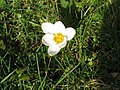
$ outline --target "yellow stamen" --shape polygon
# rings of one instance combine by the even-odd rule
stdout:
[[[63,42],[64,38],[64,35],[61,33],[56,33],[58,34],[54,34],[54,40],[57,44]]]

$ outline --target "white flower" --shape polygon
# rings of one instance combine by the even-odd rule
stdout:
[[[47,46],[49,46],[48,50],[48,54],[51,56],[55,55],[56,54],[60,51],[60,49],[66,46],[67,42],[67,41],[71,40],[74,36],[76,32],[75,31],[72,27],[65,28],[64,24],[60,21],[58,21],[54,24],[47,22],[43,23],[42,25],[42,29],[45,34],[42,38],[42,43]]]

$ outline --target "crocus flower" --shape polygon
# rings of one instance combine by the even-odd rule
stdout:
[[[58,21],[54,24],[53,24],[49,22],[42,23],[42,29],[45,34],[42,38],[42,43],[47,46],[49,46],[48,50],[48,54],[51,56],[55,55],[56,54],[60,51],[60,49],[65,47],[67,43],[67,41],[71,40],[74,36],[76,32],[74,31],[76,30],[71,27],[65,28],[64,24],[60,21]]]

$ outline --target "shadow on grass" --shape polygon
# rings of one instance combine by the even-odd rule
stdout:
[[[120,71],[120,18],[119,20],[120,14],[120,1],[118,0],[114,0],[108,8],[105,13],[103,20],[103,25],[101,34],[100,39],[101,39],[100,43],[101,51],[99,55],[100,55],[100,72],[99,72],[101,77],[103,81],[105,81],[106,84],[110,85],[110,89],[115,90],[116,90],[120,89],[120,73],[119,75]]]
[[[100,38],[99,44],[99,48],[98,46],[97,51],[99,51],[98,58],[99,56],[98,75],[96,76],[100,76],[98,78],[103,81],[104,85],[99,89],[106,89],[106,88],[110,90],[119,90],[120,88],[120,18],[119,20],[120,14],[120,2],[119,0],[116,0],[112,1],[106,10],[105,10],[103,18],[102,25],[99,38]],[[80,23],[79,19],[80,20],[81,19],[80,16],[77,17],[79,18],[76,18],[76,14],[77,13],[77,15],[81,15],[79,14],[81,13],[77,12],[75,13],[76,7],[75,9],[74,3],[72,7],[71,5],[71,8],[61,8],[61,17],[63,21],[66,25],[70,25],[74,27],[75,28],[76,26],[77,28]],[[71,13],[67,13],[69,12],[69,9],[71,9]]]

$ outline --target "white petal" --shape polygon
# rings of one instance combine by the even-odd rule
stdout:
[[[43,22],[41,27],[44,33],[52,33],[50,34],[54,33],[54,24],[47,22],[44,23]]]
[[[47,46],[53,45],[57,43],[55,41],[54,43],[53,37],[54,39],[54,35],[52,34],[45,34],[42,38],[42,43]]]
[[[68,27],[67,29],[66,27],[66,32],[67,40],[71,40],[74,36],[76,33],[75,29],[71,28],[73,27]]]
[[[54,24],[54,28],[56,32],[57,33],[61,32],[63,35],[65,32],[65,28],[64,24],[60,21],[58,21]]]
[[[60,48],[56,45],[51,45],[48,49],[48,53],[51,57],[52,56],[56,54],[60,51]]]
[[[64,48],[66,46],[67,42],[66,36],[65,38],[64,36],[64,41],[61,43],[60,43],[56,45],[60,48]]]

